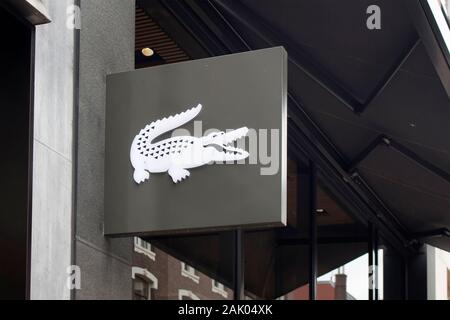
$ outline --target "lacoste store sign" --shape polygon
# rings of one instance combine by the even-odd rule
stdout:
[[[281,226],[286,224],[287,108],[287,55],[282,47],[155,67],[111,75],[107,79],[106,138],[105,163],[105,235],[113,236],[154,235],[224,229],[239,227]]]

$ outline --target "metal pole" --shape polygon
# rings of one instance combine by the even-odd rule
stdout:
[[[310,164],[310,168],[311,172],[310,177],[310,187],[309,185],[310,196],[310,252],[309,256],[310,260],[310,268],[309,291],[309,300],[317,300],[317,227],[316,223],[317,211],[316,197],[317,179],[317,169],[316,164],[311,161]]]
[[[404,285],[403,290],[404,300],[409,300],[409,267],[408,269],[409,258],[407,257],[403,257],[402,261],[403,265],[403,269],[404,277],[403,282],[404,280]]]
[[[374,270],[373,266],[374,266],[373,244],[373,224],[369,222],[368,229],[368,282],[369,286],[368,293],[369,300],[374,300],[374,292],[373,288],[374,284]]]
[[[234,285],[233,291],[234,295],[234,300],[245,300],[244,281],[245,268],[244,265],[244,259],[243,236],[243,232],[240,228],[234,232],[234,273],[233,271],[234,279],[233,283]]]
[[[379,284],[378,263],[378,231],[375,227],[373,234],[374,232],[374,237],[373,241],[374,247],[374,263],[375,267],[374,272],[374,286],[375,284],[374,291],[374,298],[375,300],[379,300],[379,292],[378,288]]]

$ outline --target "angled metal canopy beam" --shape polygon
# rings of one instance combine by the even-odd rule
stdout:
[[[294,46],[290,45],[291,41],[268,26],[263,24],[251,11],[237,1],[229,1],[215,0],[209,2],[218,6],[222,10],[237,20],[244,26],[250,30],[269,46],[284,46],[289,53],[289,61],[303,72],[352,111],[356,112],[361,107],[361,102],[351,94],[337,81],[322,68]]]
[[[371,104],[388,86],[415,50],[420,43],[420,39],[415,39],[407,48],[400,58],[381,80],[367,99],[363,101],[357,98],[348,90],[344,87],[321,67],[294,46],[290,45],[291,41],[276,31],[265,25],[251,12],[237,1],[211,0],[207,0],[213,7],[215,2],[221,9],[241,23],[247,28],[253,32],[262,40],[270,46],[274,46],[283,45],[289,53],[289,61],[303,72],[352,111],[359,114],[364,112]]]
[[[426,0],[403,0],[404,4],[408,11],[410,16],[423,43],[434,67],[447,94],[450,98],[450,53],[444,49],[446,47],[442,42],[441,36],[429,6]]]
[[[344,243],[348,243],[367,242],[368,237],[360,236],[350,236],[348,237],[343,236],[339,237],[317,237],[317,244],[329,244]],[[280,246],[290,246],[305,245],[309,245],[310,241],[310,238],[293,238],[289,239],[281,239],[276,242]]]
[[[421,42],[421,39],[416,39],[416,40],[398,62],[394,64],[393,68],[389,71],[385,77],[383,78],[364,104],[359,107],[361,108],[355,112],[359,113],[363,113],[382,93],[389,85],[390,83],[405,64]]]
[[[445,180],[450,183],[450,174],[438,167],[424,159],[412,151],[393,139],[388,137],[384,135],[380,135],[372,141],[360,154],[355,157],[348,169],[348,173],[353,174],[355,171],[357,166],[373,152],[378,146],[383,145],[390,147],[394,149],[405,157],[409,159],[424,169],[438,177]]]
[[[365,188],[366,184],[364,180],[357,181],[351,177],[327,155],[318,150],[322,146],[313,142],[314,136],[310,136],[299,127],[298,123],[292,119],[289,123],[289,133],[292,137],[292,143],[297,152],[304,153],[317,164],[320,169],[320,176],[340,202],[365,217],[365,219],[375,224],[392,243],[396,243],[400,242],[400,248],[406,248],[409,242],[409,238],[406,238],[407,230],[384,204],[380,198],[368,188]],[[371,212],[373,215],[366,215]]]
[[[430,230],[413,234],[413,237],[417,239],[426,239],[440,237],[450,237],[450,231],[446,228],[440,228],[438,229]]]

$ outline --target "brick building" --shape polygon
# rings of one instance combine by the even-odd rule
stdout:
[[[134,243],[133,264],[132,268],[133,290],[133,297],[137,300],[227,300],[234,298],[231,290],[218,281],[209,277],[187,264],[175,258],[145,241],[136,237]]]

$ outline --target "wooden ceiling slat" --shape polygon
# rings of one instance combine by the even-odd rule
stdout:
[[[176,48],[164,49],[159,50],[158,53],[158,54],[162,55],[160,54],[169,54],[175,52],[181,52],[185,53],[184,52],[181,48],[177,47]]]
[[[152,42],[152,44],[154,47],[163,48],[167,46],[177,46],[175,42],[173,40],[169,39],[162,41],[158,41]]]
[[[138,7],[136,9],[136,21],[135,50],[137,51],[143,48],[148,47],[152,48],[166,63],[171,63],[185,61],[190,59],[183,49],[179,47],[177,43],[148,15],[146,11]]]
[[[162,33],[157,33],[159,34],[146,35],[142,35],[136,36],[136,40],[138,41],[145,40],[154,41],[158,41],[164,39],[170,39],[166,34]]]
[[[180,52],[176,52],[178,53],[166,54],[159,54],[165,59],[173,59],[187,56],[184,54],[186,53]]]
[[[159,26],[155,25],[156,26],[137,26],[135,30],[136,30],[136,33],[143,33],[148,34],[154,32],[160,31],[161,30]]]
[[[181,58],[177,59],[165,60],[169,63],[174,63],[186,61],[190,60],[189,57],[186,56],[186,58]]]
[[[159,32],[154,32],[146,34],[147,33],[141,33],[143,32],[136,33],[136,37],[137,39],[140,38],[148,37],[159,36],[163,35],[167,37],[168,38],[167,34],[162,31],[157,31]]]

